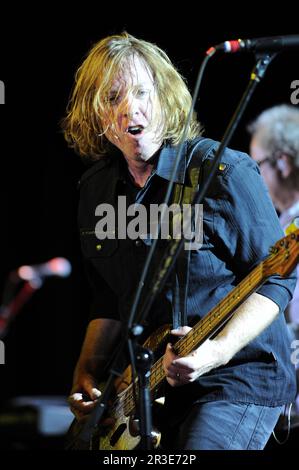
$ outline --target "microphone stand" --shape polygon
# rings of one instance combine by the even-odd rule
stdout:
[[[44,281],[40,278],[35,278],[29,281],[26,281],[19,291],[11,301],[7,304],[4,302],[0,309],[0,338],[5,336],[7,329],[8,325],[12,320],[19,312],[22,308],[25,303],[29,300],[36,290],[38,290],[42,285]]]
[[[184,237],[179,240],[174,239],[170,242],[168,248],[159,265],[154,275],[154,279],[150,286],[147,296],[141,309],[136,312],[135,318],[132,329],[128,331],[128,335],[124,337],[119,346],[113,364],[105,389],[79,435],[77,440],[79,447],[87,448],[98,428],[98,425],[108,405],[108,401],[113,389],[114,379],[121,374],[117,369],[117,365],[122,356],[126,343],[131,341],[132,336],[135,342],[143,330],[142,324],[145,320],[156,296],[160,292],[164,285],[185,242]],[[269,64],[276,55],[276,53],[268,54],[259,54],[256,54],[257,61],[250,75],[250,80],[232,117],[225,132],[222,140],[216,152],[209,175],[198,194],[196,195],[192,204],[192,216],[194,212],[194,205],[201,203],[213,179],[224,151],[230,141],[256,87],[263,78]],[[151,355],[148,350],[141,352],[137,349],[136,359],[137,367],[141,373],[139,376],[139,382],[141,385],[139,392],[140,401],[139,402],[140,418],[142,417],[140,427],[142,448],[151,449],[150,435],[151,429],[151,421],[150,394],[148,387],[150,374],[150,360],[147,361]],[[133,383],[134,387],[134,369],[132,363]]]
[[[152,450],[153,446],[152,439],[152,423],[151,406],[150,383],[150,373],[153,357],[152,351],[138,344],[134,344],[134,349],[136,369],[138,378],[138,395],[137,399],[139,415],[139,429],[141,438],[140,447],[141,450]]]
[[[153,448],[151,435],[152,429],[151,406],[151,399],[149,387],[150,372],[153,356],[150,350],[141,346],[137,342],[137,338],[143,332],[143,327],[135,324],[128,335],[133,339],[133,347],[138,378],[138,384],[139,388],[138,393],[139,427],[141,438],[140,448],[143,450],[150,450]],[[127,335],[124,336],[118,348],[110,370],[110,373],[103,392],[96,405],[77,436],[67,446],[67,448],[85,450],[91,449],[95,438],[97,437],[98,426],[108,406],[110,398],[114,391],[114,383],[116,378],[121,376],[123,371],[119,366],[123,356],[123,352],[128,341]],[[134,375],[132,366],[132,376],[134,382]]]

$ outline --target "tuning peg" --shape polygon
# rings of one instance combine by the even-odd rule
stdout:
[[[299,228],[299,217],[295,217],[297,218],[294,218],[290,225],[285,229],[286,236],[287,235],[288,235],[295,231]]]

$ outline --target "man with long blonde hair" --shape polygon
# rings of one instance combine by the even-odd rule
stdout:
[[[117,236],[123,228],[111,229],[109,218],[101,233],[96,230],[100,213],[99,206],[120,212],[117,200],[125,197],[128,205],[148,207],[163,202],[178,147],[185,135],[182,155],[174,181],[183,190],[190,185],[190,169],[188,165],[192,153],[192,168],[199,168],[197,184],[206,177],[218,144],[200,136],[201,128],[194,113],[185,130],[191,103],[191,97],[185,82],[164,51],[151,43],[124,33],[104,38],[91,49],[78,71],[63,126],[67,141],[81,156],[95,162],[82,177],[80,187],[79,222],[82,251],[93,296],[87,332],[75,372],[72,391],[69,399],[72,410],[79,421],[89,414],[100,395],[99,382],[106,373],[107,365],[123,333],[145,259],[152,240],[148,233],[136,238]],[[162,428],[162,447],[168,449],[264,449],[284,404],[293,400],[295,388],[294,373],[288,352],[286,329],[283,312],[291,297],[295,281],[293,276],[282,278],[272,276],[244,301],[215,337],[209,338],[185,357],[178,357],[169,342],[163,358],[163,370],[166,378]],[[203,202],[203,239],[201,248],[191,250],[187,274],[182,272],[177,264],[173,275],[155,301],[144,326],[145,337],[162,325],[173,322],[178,296],[185,292],[185,319],[172,330],[172,337],[182,337],[241,281],[247,273],[267,255],[269,248],[283,235],[274,209],[261,181],[257,167],[246,154],[226,149],[216,176]],[[167,240],[159,240],[154,266],[163,254]]]

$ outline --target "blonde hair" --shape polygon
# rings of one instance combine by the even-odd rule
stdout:
[[[78,70],[75,77],[75,84],[67,108],[67,114],[61,123],[67,142],[79,155],[97,160],[107,154],[109,150],[109,142],[104,134],[106,130],[102,125],[102,118],[107,106],[107,96],[113,80],[126,60],[135,56],[141,58],[152,74],[162,113],[161,126],[160,130],[162,140],[167,141],[174,145],[178,144],[182,138],[185,125],[191,105],[192,98],[183,78],[175,68],[164,51],[153,44],[136,38],[125,32],[124,33],[107,37],[95,44]],[[186,138],[191,139],[199,135],[201,127],[197,120],[194,112],[188,128]]]

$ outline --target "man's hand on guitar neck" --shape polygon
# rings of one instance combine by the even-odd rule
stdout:
[[[199,348],[194,350],[190,355],[184,357],[180,357],[175,354],[170,342],[167,346],[163,360],[163,365],[167,381],[172,387],[181,386],[193,382],[200,376],[208,372],[212,369],[224,364],[229,361],[224,356],[223,351],[216,340],[206,340]],[[185,336],[192,328],[185,326],[171,331],[171,335],[180,337]]]
[[[271,324],[279,313],[279,308],[277,304],[270,299],[258,293],[253,293],[235,312],[234,314],[217,336],[211,340],[207,339],[201,346],[185,357],[178,357],[169,343],[163,359],[163,366],[168,383],[173,386],[178,386],[190,383],[202,375],[219,366],[227,364],[233,356]],[[175,336],[181,337],[186,335],[192,328],[185,326],[170,332]]]

